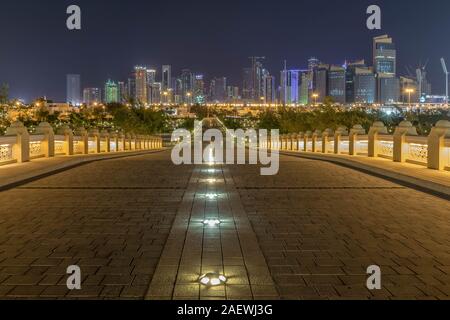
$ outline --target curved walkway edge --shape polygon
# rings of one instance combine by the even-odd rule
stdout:
[[[333,155],[331,154],[327,155],[323,154],[308,152],[300,152],[280,151],[280,154],[284,155],[329,162],[383,178],[408,187],[437,196],[450,201],[450,172],[434,171],[422,166],[406,163],[396,163],[385,159],[375,158],[368,158],[360,156]]]
[[[63,156],[51,158],[43,158],[24,163],[18,164],[5,165],[0,167],[0,192],[5,191],[10,189],[27,183],[36,180],[83,165],[99,161],[123,158],[155,153],[167,150],[165,149],[134,151],[113,153],[97,154],[73,156]]]

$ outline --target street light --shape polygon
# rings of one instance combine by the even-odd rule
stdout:
[[[410,88],[406,88],[405,91],[408,95],[408,99],[409,107],[411,107],[411,94],[415,92],[414,89]]]
[[[317,105],[317,100],[319,96],[317,93],[313,93],[312,96],[314,100],[314,105]]]

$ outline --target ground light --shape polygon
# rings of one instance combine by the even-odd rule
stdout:
[[[207,219],[203,221],[203,224],[212,227],[220,225],[221,221],[217,219]]]
[[[210,200],[214,200],[218,198],[219,195],[215,193],[209,193],[205,195],[206,198]]]
[[[227,279],[225,276],[217,273],[208,273],[203,275],[199,278],[199,282],[204,285],[207,286],[217,286],[226,283]]]

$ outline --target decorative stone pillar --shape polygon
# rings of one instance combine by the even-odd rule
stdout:
[[[101,137],[98,129],[91,129],[88,134],[94,138],[95,152],[97,154],[101,152]]]
[[[293,133],[295,134],[291,134],[291,149],[289,150],[294,151],[298,151],[298,138],[297,134]]]
[[[86,129],[82,127],[81,127],[77,129],[75,133],[78,136],[80,136],[80,140],[79,142],[81,145],[82,154],[88,154],[89,152],[89,138],[88,133]]]
[[[407,121],[403,121],[396,127],[393,138],[394,143],[393,152],[393,158],[394,162],[400,162],[402,163],[406,161],[406,156],[408,151],[406,144],[406,136],[418,136],[417,130],[412,124],[411,122]]]
[[[18,163],[28,162],[30,159],[29,134],[27,129],[21,121],[16,121],[11,124],[11,126],[7,128],[5,135],[8,136],[16,136],[16,141],[13,147],[13,159],[17,160]]]
[[[106,146],[105,152],[108,153],[112,152],[111,151],[110,142],[111,144],[111,138],[110,133],[106,130],[102,130],[101,134],[101,138],[105,140]]]
[[[121,148],[119,148],[119,152],[120,150],[122,151],[126,151],[126,147],[127,143],[126,136],[125,134],[121,132],[119,136],[119,139]]]
[[[304,148],[302,144],[301,146],[301,142],[303,145],[304,138],[304,134],[303,132],[299,132],[297,135],[297,141],[298,147],[298,151],[304,151]]]
[[[378,151],[379,145],[378,140],[379,134],[388,134],[388,131],[386,127],[382,122],[378,121],[372,125],[372,126],[369,131],[368,138],[368,156],[371,157],[377,157],[379,153],[379,149]]]
[[[365,135],[366,133],[365,129],[360,125],[354,125],[349,134],[349,155],[357,155],[358,153],[357,147],[358,141],[358,135]]]
[[[74,144],[73,133],[72,129],[69,126],[65,125],[59,129],[59,133],[64,136],[64,140],[63,151],[65,155],[73,155],[74,153]]]
[[[53,129],[49,123],[45,122],[41,122],[36,129],[36,134],[41,135],[44,137],[42,142],[41,143],[41,150],[46,158],[55,156],[55,142],[54,133]]]
[[[326,129],[322,134],[322,153],[326,154],[330,151],[332,151],[333,150],[329,150],[329,145],[330,137],[333,137],[333,130],[331,129]]]
[[[312,135],[312,152],[314,152],[314,153],[319,151],[317,147],[317,142],[321,136],[321,134],[322,134],[320,130],[316,130]]]
[[[304,135],[303,139],[304,143],[304,148],[303,148],[306,153],[308,150],[308,143],[310,138],[312,134],[312,132],[311,131],[307,131]]]
[[[428,138],[428,168],[438,170],[444,170],[446,165],[445,156],[445,139],[450,139],[450,121],[442,120],[437,122],[435,126],[432,129]]]
[[[348,135],[348,131],[346,127],[342,126],[341,126],[335,131],[334,138],[334,153],[337,154],[341,154],[342,150],[341,149],[341,140],[342,136],[346,136]]]

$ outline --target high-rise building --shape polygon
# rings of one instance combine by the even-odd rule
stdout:
[[[286,105],[291,104],[295,104],[299,103],[299,76],[300,70],[287,70],[285,64],[285,70],[281,71],[280,82],[280,103]]]
[[[135,76],[133,73],[133,77],[128,79],[127,90],[127,95],[128,99],[136,99],[136,81]]]
[[[276,99],[276,98],[275,77],[268,75],[264,77],[264,102],[270,104],[275,103]]]
[[[314,68],[313,75],[314,73],[313,82],[313,94],[317,94],[317,98],[314,100],[318,102],[323,102],[328,93],[328,72],[329,66],[324,64],[322,64]]]
[[[376,95],[376,78],[372,68],[356,68],[355,71],[354,85],[355,95],[355,103],[371,104],[375,103]]]
[[[148,100],[147,95],[147,68],[140,66],[136,66],[135,69],[135,83],[136,93],[135,97],[137,102],[143,103],[147,103]]]
[[[346,86],[345,91],[345,97],[346,103],[354,103],[355,101],[355,83],[356,69],[359,68],[364,68],[366,67],[364,59],[359,61],[351,62],[346,62],[345,67],[346,71],[345,78],[346,83],[345,86]]]
[[[66,78],[66,102],[74,106],[80,105],[82,103],[81,94],[81,78],[79,74],[68,74]]]
[[[147,69],[147,84],[150,85],[156,82],[156,70],[152,69]]]
[[[194,76],[192,72],[188,69],[183,69],[181,74],[182,88],[181,97],[182,95],[182,101],[186,103],[191,103],[192,101],[192,97],[194,82]]]
[[[151,104],[157,104],[161,103],[161,83],[157,82],[155,82],[149,85],[148,100],[149,98],[148,103]]]
[[[299,98],[299,103],[303,105],[307,105],[309,102],[309,91],[310,85],[311,73],[307,70],[303,71],[301,71],[300,76]]]
[[[201,74],[196,74],[194,77],[193,99],[193,102],[197,104],[203,104],[206,102],[205,93],[205,87],[204,76]]]
[[[91,106],[97,103],[100,103],[101,101],[101,90],[98,88],[85,88],[83,91],[83,103],[87,105],[87,106]]]
[[[232,103],[237,103],[239,100],[239,87],[233,86],[227,86],[227,102]]]
[[[341,104],[346,104],[346,71],[344,67],[338,66],[331,66],[328,72],[328,96],[332,98],[334,102]]]
[[[119,102],[123,103],[127,102],[128,98],[127,87],[126,83],[122,81],[119,81],[117,85],[118,87],[118,94]]]
[[[396,48],[394,43],[392,39],[387,34],[382,36],[376,37],[373,40],[373,60],[374,72],[377,74],[384,74],[394,76],[396,75]]]
[[[313,57],[312,56],[309,60],[308,58],[308,69],[310,72],[314,71],[315,68],[319,66],[320,62],[317,58]]]
[[[172,82],[171,67],[170,65],[163,65],[162,68],[162,90],[165,91],[166,91],[172,88],[171,86]]]
[[[265,59],[265,57],[250,57],[251,63],[252,63],[251,72],[251,85],[250,98],[253,102],[258,101],[260,101],[260,98],[264,96],[263,89],[263,83],[264,85],[263,77],[266,71],[264,70],[263,65],[261,61]]]
[[[211,80],[210,89],[210,93],[211,101],[215,103],[225,102],[227,99],[227,89],[226,91],[227,85],[227,78],[225,77],[218,77],[220,78],[215,78]]]
[[[384,104],[395,103],[399,102],[400,98],[400,82],[398,78],[390,76],[384,77],[379,75],[377,79],[377,99],[378,103]]]
[[[252,101],[252,93],[253,89],[252,78],[252,68],[244,68],[243,71],[243,84],[242,97],[244,101],[248,102]]]
[[[118,103],[119,101],[119,92],[118,85],[114,82],[110,80],[108,80],[105,85],[105,91],[104,89],[105,94],[104,95],[104,99],[105,103]]]

